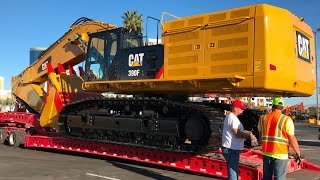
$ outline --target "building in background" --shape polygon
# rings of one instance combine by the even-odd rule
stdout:
[[[12,100],[11,91],[12,90],[5,90],[4,87],[4,77],[1,77],[0,75],[0,102],[1,100],[0,107],[0,111],[12,111],[14,109],[14,105],[5,105],[4,103],[9,100]]]
[[[234,97],[236,98],[230,97],[220,97],[216,94],[212,93],[213,94],[206,94],[203,96],[189,97],[189,101],[196,102],[213,101],[211,102],[222,103],[231,104],[235,99],[240,100],[244,102],[244,104],[250,108],[259,108],[270,109],[272,105],[272,98],[270,97]]]
[[[48,48],[40,47],[33,47],[35,48],[30,48],[30,63],[29,63],[30,65],[34,63],[38,58],[41,53],[47,49]]]
[[[0,90],[3,90],[4,88],[4,77],[0,76]]]
[[[253,107],[262,107],[271,108],[272,104],[272,98],[270,97],[245,97],[240,99],[242,100],[242,101],[248,105],[246,106]]]
[[[4,100],[7,99],[11,99],[12,98],[11,94],[11,90],[8,90],[0,89],[0,99]]]
[[[145,42],[144,40],[144,45],[148,44],[146,45],[150,46],[152,45],[156,45],[158,44],[156,43],[161,44],[161,39],[158,39],[158,43],[156,38],[148,38],[148,42]]]

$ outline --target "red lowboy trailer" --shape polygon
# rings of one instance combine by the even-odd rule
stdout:
[[[76,139],[63,136],[59,133],[39,126],[39,117],[31,113],[13,112],[0,112],[0,139],[1,143],[6,143],[10,146],[23,146],[27,148],[52,149],[97,155],[122,159],[150,164],[186,171],[222,178],[227,178],[227,170],[226,163],[219,149],[205,152],[199,154],[176,152],[127,145],[111,144],[101,142]],[[262,156],[260,150],[244,149],[240,156],[240,178],[247,180],[258,180],[262,179]],[[288,164],[288,173],[303,169],[305,170],[320,171],[320,167],[305,160],[303,160],[301,166],[297,167],[294,158],[290,158]]]

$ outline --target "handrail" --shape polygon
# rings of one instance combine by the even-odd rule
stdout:
[[[243,18],[235,19],[222,21],[211,23],[207,23],[209,24],[204,25],[202,29],[205,29],[215,27],[219,27],[227,25],[230,25],[239,24],[243,22],[254,18],[255,17],[247,17]]]

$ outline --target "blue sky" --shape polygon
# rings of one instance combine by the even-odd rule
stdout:
[[[89,1],[79,0],[57,0],[53,1],[33,0],[24,1],[10,0],[1,2],[0,11],[1,20],[0,31],[2,43],[0,43],[0,76],[5,77],[5,89],[10,89],[11,77],[17,75],[29,65],[29,51],[31,47],[48,47],[67,31],[70,26],[74,21],[83,16],[121,26],[122,22],[121,17],[126,10],[136,10],[144,15],[144,21],[147,16],[155,17],[160,19],[163,11],[168,12],[180,17],[203,13],[207,13],[231,8],[260,3],[266,3],[287,9],[299,16],[304,17],[306,22],[313,28],[320,26],[320,16],[319,12],[320,0],[310,0],[306,1],[298,0],[270,0],[266,1],[260,0],[148,0],[93,0]],[[308,98],[292,98],[288,100],[286,104],[293,104],[303,101],[307,104],[316,104],[316,99],[314,95]],[[149,28],[149,36],[155,37],[155,30]],[[317,39],[319,40],[320,32]]]

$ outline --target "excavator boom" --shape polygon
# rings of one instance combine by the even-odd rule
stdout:
[[[107,23],[96,21],[86,18],[80,18],[74,23],[73,23],[68,31],[45,51],[44,51],[36,61],[28,67],[20,74],[12,78],[12,92],[15,97],[22,103],[27,106],[29,111],[36,113],[41,114],[46,96],[46,90],[43,88],[48,79],[47,63],[50,63],[54,69],[58,68],[58,64],[59,64],[65,67],[69,66],[73,66],[85,60],[86,47],[81,42],[89,40],[87,38],[89,33],[97,32],[105,30],[115,29],[116,26]]]

